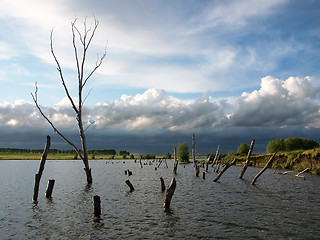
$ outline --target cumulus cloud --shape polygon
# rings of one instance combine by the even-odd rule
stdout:
[[[261,88],[250,93],[244,92],[240,98],[230,101],[223,99],[215,100],[207,94],[198,99],[190,101],[183,101],[170,95],[164,90],[151,88],[140,94],[134,96],[122,95],[119,100],[102,102],[92,106],[85,106],[83,110],[83,119],[86,126],[94,123],[93,128],[99,131],[110,130],[139,131],[162,130],[169,131],[192,130],[211,130],[216,128],[229,126],[246,127],[250,126],[277,127],[295,126],[320,127],[320,101],[316,99],[320,89],[312,86],[313,79],[309,77],[290,77],[284,81],[271,76],[261,78]],[[33,103],[20,100],[12,104],[6,103],[0,104],[0,126],[14,128],[23,127],[44,129],[50,127],[38,112]],[[60,129],[75,130],[77,125],[75,115],[68,99],[64,98],[57,105],[43,106],[43,110],[56,126]]]
[[[214,103],[210,96],[205,96],[190,103],[187,103],[168,95],[164,90],[153,89],[149,89],[142,94],[138,94],[134,96],[122,95],[120,99],[115,101],[99,103],[93,107],[85,107],[83,113],[84,124],[95,123],[95,127],[100,130],[113,129],[128,130],[132,131],[137,130],[151,130],[155,129],[170,130],[177,130],[194,129],[208,127],[210,128],[219,125],[225,119],[223,110],[224,102],[218,103]],[[1,126],[20,127],[25,126],[29,127],[33,126],[39,128],[49,126],[39,114],[33,103],[22,101],[18,101],[13,104],[5,103],[0,105],[0,122]],[[64,98],[61,102],[52,106],[43,106],[43,111],[58,128],[67,129],[74,129],[76,125],[75,115],[67,98]]]
[[[285,80],[281,80],[272,76],[268,76],[261,79],[261,85],[260,90],[256,90],[250,93],[244,92],[236,103],[234,111],[229,117],[232,124],[238,126],[269,126],[276,127],[296,125],[316,126],[320,118],[320,102],[315,98],[316,94],[320,92],[320,88],[315,88],[311,86],[312,78],[308,77],[291,77]]]
[[[164,90],[150,89],[142,94],[138,94],[135,96],[131,96],[123,95],[120,100],[112,102],[105,102],[97,105],[94,109],[94,116],[96,116],[96,124],[98,129],[119,128],[130,130],[149,129],[158,128],[156,129],[176,130],[180,130],[207,127],[212,127],[219,125],[224,116],[223,110],[221,104],[212,102],[209,96],[206,96],[191,103],[185,103],[178,99],[168,95]]]

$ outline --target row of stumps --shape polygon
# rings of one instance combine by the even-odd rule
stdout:
[[[176,181],[173,177],[169,186],[166,191],[166,195],[164,201],[163,207],[164,211],[168,211],[170,210],[170,206],[171,200],[174,194],[176,186]],[[93,205],[94,221],[100,221],[101,219],[101,203],[100,196],[96,195],[94,195],[92,199],[93,201]],[[161,191],[164,192],[165,190],[165,185],[164,181],[162,177],[160,177],[160,183]],[[131,192],[135,190],[133,186],[129,180],[125,180],[126,183],[129,187]]]

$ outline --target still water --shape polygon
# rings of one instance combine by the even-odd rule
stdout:
[[[320,176],[305,174],[306,180],[291,175],[274,174],[274,169],[269,169],[257,180],[255,187],[249,183],[260,170],[259,168],[248,168],[242,181],[237,178],[242,168],[235,166],[229,168],[217,182],[212,182],[216,175],[210,167],[205,180],[194,176],[192,164],[178,166],[178,173],[176,177],[177,187],[172,199],[170,212],[164,212],[162,207],[165,193],[161,193],[159,177],[163,177],[167,187],[173,176],[173,161],[168,161],[168,169],[163,162],[156,171],[155,167],[160,163],[153,162],[140,168],[140,164],[131,160],[121,161],[94,160],[90,162],[94,181],[91,187],[86,186],[86,179],[81,161],[47,161],[41,180],[38,204],[32,203],[34,176],[39,166],[39,161],[0,161],[0,239],[320,239]],[[93,222],[92,196],[98,194],[101,198],[102,218],[101,222]],[[51,201],[44,197],[48,178],[56,180]],[[129,178],[136,190],[131,193],[125,182]],[[129,177],[124,173],[129,168],[134,174]]]

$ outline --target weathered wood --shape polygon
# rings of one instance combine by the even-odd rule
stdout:
[[[178,160],[177,159],[176,152],[176,148],[174,145],[174,164],[173,173],[176,174],[177,174]]]
[[[218,159],[219,154],[220,144],[219,144],[217,148],[217,150],[214,158],[212,162],[212,168]]]
[[[101,203],[100,196],[96,195],[94,195],[93,198],[93,208],[95,220],[96,218],[97,220],[100,219],[101,213]]]
[[[164,192],[165,190],[165,185],[164,180],[161,176],[160,179],[161,192]]]
[[[296,176],[298,177],[299,176],[303,173],[310,170],[310,168],[307,168],[297,174]]]
[[[164,210],[166,211],[170,209],[170,206],[171,200],[175,191],[176,186],[176,182],[175,178],[173,178],[170,184],[170,185],[167,190],[166,195],[164,202]]]
[[[50,140],[50,136],[47,136],[46,143],[41,159],[39,168],[38,172],[35,176],[35,182],[33,198],[33,202],[37,202],[38,201],[38,197],[40,181],[42,174],[44,170],[45,164],[47,157],[47,156],[50,146],[51,141]]]
[[[139,163],[140,161],[140,167],[143,168],[141,158],[140,159]]]
[[[211,153],[207,160],[205,168],[205,172],[208,172],[208,165],[209,165],[212,158],[212,154]]]
[[[193,145],[192,150],[193,162],[194,168],[196,164],[195,159],[195,135],[193,132],[192,139],[192,147]]]
[[[46,198],[50,198],[52,197],[53,187],[54,189],[55,180],[53,179],[49,179],[47,186],[46,193],[46,195],[45,193]]]
[[[128,186],[129,186],[130,190],[130,191],[134,191],[135,190],[132,184],[129,180],[127,180],[125,181]]]
[[[215,168],[215,172],[217,172],[218,174],[221,164],[220,154],[219,156],[218,154],[217,163],[217,164]]]
[[[163,161],[163,159],[160,159],[159,163],[157,167],[159,168],[161,164]]]
[[[167,162],[165,158],[164,160],[166,167],[167,169],[168,167]]]
[[[271,157],[263,169],[256,175],[251,183],[253,185],[254,185],[256,181],[259,177],[265,170],[271,166],[278,151],[278,149]]]
[[[225,166],[218,175],[213,181],[215,182],[219,180],[219,179],[226,170],[233,165],[237,163],[235,162],[239,160],[238,159],[234,159],[230,164],[226,164]]]
[[[246,161],[239,176],[239,179],[243,179],[242,178],[250,162],[250,158],[254,145],[255,139],[253,139],[251,143],[250,148],[247,155]]]
[[[194,168],[195,176],[198,177],[199,177],[199,169],[200,167],[196,164],[195,163]]]

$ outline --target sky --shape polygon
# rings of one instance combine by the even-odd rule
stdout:
[[[72,40],[71,23],[76,20],[76,27],[83,33],[85,21],[88,29],[92,28],[95,17],[100,23],[88,50],[84,74],[90,73],[99,58],[107,51],[103,63],[87,82],[83,94],[86,98],[83,115],[84,125],[89,127],[86,132],[89,149],[109,149],[124,150],[139,154],[173,152],[173,146],[185,142],[192,147],[192,133],[196,134],[196,153],[203,154],[214,152],[219,144],[222,152],[236,151],[241,142],[249,145],[252,139],[256,139],[254,152],[261,153],[265,152],[268,141],[279,138],[302,137],[320,141],[320,2],[316,0],[224,0],[193,0],[175,1],[155,0],[145,1],[57,0],[39,1],[1,0],[0,19],[0,147],[29,148],[43,149],[47,135],[52,136],[52,148],[66,149],[70,148],[51,128],[49,124],[39,115],[31,96],[38,84],[38,101],[45,113],[59,130],[79,146],[79,140],[74,112],[65,94],[56,64],[50,50],[50,34],[52,30],[54,52],[60,64],[71,96],[76,100],[78,93],[76,65]]]

